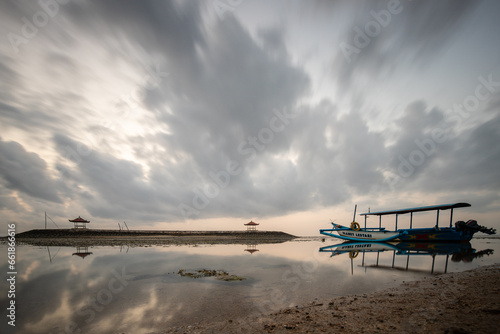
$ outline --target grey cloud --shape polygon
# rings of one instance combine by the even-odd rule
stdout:
[[[108,218],[152,219],[169,218],[168,212],[173,210],[174,199],[166,189],[160,190],[146,180],[146,176],[140,165],[129,161],[118,159],[105,153],[90,149],[83,144],[75,141],[63,135],[56,135],[53,140],[60,154],[69,160],[65,167],[61,169],[67,182],[73,182],[77,190],[81,185],[89,190],[77,193],[91,214],[99,217]]]
[[[91,1],[81,5],[76,3],[71,6],[65,7],[67,13],[82,29],[79,33],[91,38],[98,34],[102,40],[109,41],[108,49],[111,59],[118,55],[137,63],[151,65],[146,58],[153,54],[162,54],[167,49],[169,58],[175,59],[177,66],[186,69],[196,65],[196,46],[203,46],[204,35],[203,24],[205,19],[201,16],[204,7],[197,2],[117,1]],[[123,48],[126,43],[132,43],[132,48]]]
[[[12,104],[12,102],[17,100],[16,95],[13,88],[20,84],[22,77],[13,68],[13,59],[8,57],[4,57],[0,56],[0,76],[3,78],[0,81],[0,115],[2,118],[11,114],[15,114],[17,110]]]
[[[411,103],[406,107],[402,116],[395,121],[397,129],[393,136],[394,143],[388,147],[389,157],[389,167],[395,171],[401,168],[405,170],[409,169],[401,166],[408,164],[417,168],[411,168],[409,179],[405,172],[402,176],[406,178],[405,183],[410,183],[416,180],[415,176],[425,172],[430,168],[432,160],[449,150],[453,144],[452,140],[444,140],[438,144],[434,143],[433,136],[433,131],[439,130],[442,134],[443,138],[453,138],[454,134],[453,129],[444,120],[444,112],[436,107],[432,108],[428,108],[426,101],[420,100]],[[426,145],[431,140],[433,143],[427,150]]]
[[[57,193],[57,188],[53,179],[49,176],[46,163],[38,154],[26,151],[23,146],[16,142],[6,142],[0,140],[0,176],[5,182],[7,188],[16,190],[31,196],[42,199],[54,202],[62,202]]]
[[[338,125],[338,131],[343,135],[340,158],[343,162],[344,172],[348,185],[356,189],[357,193],[368,193],[375,189],[380,191],[380,187],[383,182],[383,177],[380,168],[384,166],[387,159],[387,153],[384,148],[384,139],[380,133],[370,132],[366,123],[357,112],[353,112],[341,119]]]
[[[500,114],[494,117],[468,129],[459,132],[444,121],[439,121],[442,117],[442,112],[436,109],[427,110],[426,105],[420,101],[407,108],[407,113],[399,122],[401,132],[395,144],[389,147],[392,158],[389,168],[395,172],[401,164],[400,156],[406,160],[413,171],[398,181],[397,188],[409,191],[446,194],[447,201],[455,199],[459,201],[473,202],[480,205],[480,210],[491,210],[500,197],[498,193],[500,176],[500,150],[498,146],[500,139]],[[433,139],[432,131],[437,129],[445,135],[440,142]],[[416,164],[411,162],[410,158],[414,152],[424,158],[413,160],[420,162]],[[416,140],[420,141],[421,145],[417,145]],[[407,114],[410,109],[412,114]]]
[[[0,209],[8,209],[20,212],[22,209],[18,202],[13,198],[12,197],[10,192],[4,183],[5,181],[1,182],[0,183]]]
[[[229,160],[237,161],[242,169],[195,218],[238,216],[273,216],[341,203],[357,195],[380,194],[384,189],[382,172],[397,169],[400,156],[406,158],[419,147],[414,140],[426,140],[436,128],[442,127],[449,139],[438,146],[412,176],[402,181],[407,189],[452,189],[482,186],[492,191],[497,179],[498,153],[492,143],[498,138],[496,118],[478,127],[461,133],[443,122],[443,111],[422,101],[409,104],[402,114],[397,109],[383,133],[371,130],[367,118],[377,106],[366,107],[362,96],[371,92],[364,85],[411,64],[410,69],[425,64],[445,48],[468,18],[476,2],[402,2],[403,10],[349,65],[340,52],[334,60],[335,79],[344,89],[347,105],[330,98],[317,104],[303,102],[316,97],[308,73],[286,46],[289,25],[285,23],[250,30],[233,15],[211,21],[208,11],[215,10],[204,2],[112,1],[77,1],[60,7],[61,12],[38,37],[47,48],[38,50],[37,59],[45,69],[39,73],[58,83],[58,89],[43,94],[18,72],[13,59],[0,57],[0,74],[5,81],[0,82],[0,117],[3,126],[36,135],[38,140],[47,142],[58,156],[52,163],[60,170],[61,180],[54,183],[42,158],[27,152],[19,144],[2,143],[2,183],[10,189],[18,189],[35,197],[57,200],[63,196],[71,204],[80,205],[95,217],[135,219],[145,221],[179,221],[182,217],[178,204],[192,205],[195,194],[214,181],[210,175],[224,170]],[[94,110],[83,84],[87,78],[99,79],[91,60],[80,59],[72,47],[93,45],[106,54],[105,65],[113,66],[119,62],[139,76],[161,71],[154,84],[130,82],[137,85],[136,95],[141,119],[151,130],[147,133],[130,135],[94,121],[109,110]],[[352,42],[354,25],[362,26],[373,18],[369,11],[386,9],[387,2],[343,2],[319,2],[316,8],[325,20],[334,11],[341,11],[351,18],[340,40]],[[248,142],[269,126],[277,110],[295,115],[261,151]],[[121,123],[130,106],[120,100],[114,107],[124,112],[114,120]],[[74,131],[81,131],[101,140],[98,144],[78,138]],[[128,148],[133,161],[117,158],[122,147]],[[489,108],[491,113],[497,113],[498,99],[492,98]],[[21,16],[31,12],[10,2]],[[304,11],[309,19],[317,18],[309,9]],[[0,206],[9,204],[0,197]],[[45,185],[53,192],[46,195]],[[11,168],[17,162],[22,168]],[[250,150],[242,152],[241,145]],[[454,178],[461,180],[450,185]]]
[[[388,10],[388,3],[368,1],[362,6],[356,3],[358,16],[353,20],[351,25],[339,42],[358,48],[358,52],[353,53],[350,57],[346,57],[340,46],[333,63],[341,89],[365,88],[362,81],[366,78],[370,78],[370,83],[374,80],[386,79],[388,75],[392,75],[397,68],[411,64],[415,66],[423,66],[440,52],[446,49],[447,44],[454,36],[461,24],[466,22],[473,10],[479,5],[481,1],[459,1],[448,0],[437,3],[433,1],[401,1],[397,11],[383,26],[379,24],[380,32],[373,37],[365,35],[364,40],[361,44],[354,42],[360,34],[354,30],[355,26],[363,31],[368,22],[378,22],[372,14]]]
[[[0,83],[0,119],[4,127],[20,129],[29,133],[37,133],[39,139],[51,136],[53,132],[69,128],[84,118],[80,110],[85,108],[86,100],[82,95],[70,91],[62,83],[59,90],[42,93],[32,86],[32,77],[35,73],[20,74],[13,60],[7,57],[0,57],[0,75],[3,79]],[[59,81],[61,77],[70,78],[77,73],[77,67],[68,57],[52,52],[46,57],[42,57],[41,62],[46,63],[45,70],[49,72],[49,78]],[[67,66],[59,67],[63,61]],[[78,102],[83,106],[75,107]],[[53,65],[56,60],[58,66]]]
[[[480,125],[453,138],[453,148],[439,156],[441,164],[433,166],[433,170],[431,170],[429,179],[434,180],[433,184],[425,183],[427,187],[434,189],[445,189],[451,191],[464,191],[468,192],[479,191],[491,191],[496,192],[498,197],[498,189],[500,189],[500,148],[498,144],[500,141],[500,114],[496,117]]]
[[[286,44],[284,38],[284,27],[273,27],[271,28],[263,28],[258,31],[258,34],[261,39],[263,43],[263,48],[268,51],[272,55],[279,57],[283,57],[287,55],[287,49]]]
[[[85,163],[79,164],[76,171],[68,171],[83,183],[92,185],[96,197],[92,202],[93,212],[111,216],[111,212],[105,213],[105,208],[97,208],[98,198],[106,205],[117,202],[137,201],[144,205],[150,203],[149,212],[161,212],[167,216],[180,214],[178,209],[168,205],[183,203],[191,204],[195,189],[200,189],[212,180],[208,173],[223,170],[230,159],[244,163],[246,159],[238,150],[238,146],[250,136],[257,136],[261,129],[269,126],[269,120],[274,116],[273,109],[293,108],[298,98],[307,92],[309,81],[307,75],[299,68],[292,66],[283,53],[277,58],[258,45],[234,18],[229,17],[210,28],[210,34],[204,21],[199,18],[201,8],[186,10],[185,5],[149,3],[134,4],[128,3],[118,9],[108,4],[96,3],[101,19],[95,17],[92,23],[102,27],[106,24],[105,34],[116,35],[122,29],[130,40],[141,44],[145,54],[162,51],[164,62],[159,66],[170,75],[155,88],[143,87],[144,103],[154,114],[158,121],[168,126],[169,133],[159,133],[146,137],[137,137],[128,139],[138,158],[150,166],[148,175],[136,165],[115,159],[111,156],[97,152],[82,158]],[[255,181],[250,178],[251,169],[231,180],[231,185],[220,194],[203,212],[203,216],[239,214],[243,208],[258,207],[258,199],[263,190],[251,186]],[[276,140],[267,149],[272,153],[288,147],[290,138],[286,136],[276,136]],[[62,142],[69,140],[55,137],[60,153],[64,145],[76,145]],[[113,179],[129,190],[123,191],[108,183]],[[136,23],[132,32],[123,22],[130,19]],[[266,197],[270,200],[276,197],[283,201],[280,191]],[[280,39],[281,31],[273,31],[273,39]],[[151,141],[157,143],[152,151],[146,148]],[[283,203],[275,211],[288,210]],[[233,199],[242,197],[241,204],[235,204]],[[264,212],[272,214],[271,205]],[[121,47],[115,42],[114,49]]]

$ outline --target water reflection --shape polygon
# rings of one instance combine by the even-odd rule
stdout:
[[[445,256],[445,261],[443,273],[447,273],[449,257],[451,256],[451,260],[455,262],[472,262],[474,259],[493,254],[493,249],[485,249],[481,251],[477,251],[471,246],[470,242],[454,243],[438,243],[424,242],[420,243],[408,242],[391,243],[383,242],[345,242],[319,248],[321,252],[331,253],[331,257],[343,254],[347,254],[351,262],[351,274],[354,274],[353,265],[353,260],[360,255],[362,256],[362,267],[393,269],[402,269],[406,271],[421,271],[421,268],[416,269],[410,267],[410,257],[419,256],[428,256],[432,257],[432,262],[428,271],[435,274],[435,261],[437,256]],[[393,252],[392,265],[380,264],[380,253],[384,252]],[[376,261],[373,265],[365,262],[365,253],[377,253]],[[396,260],[396,256],[406,256],[406,265],[403,267],[395,265]]]
[[[133,333],[158,332],[172,326],[191,324],[201,321],[225,321],[249,314],[267,314],[281,308],[307,304],[317,299],[322,300],[348,294],[368,293],[397,285],[401,281],[421,278],[423,274],[417,271],[391,270],[371,270],[369,266],[374,264],[391,266],[395,251],[395,267],[399,267],[408,254],[419,252],[428,256],[411,256],[410,267],[423,268],[430,264],[424,260],[432,257],[430,250],[406,248],[391,244],[388,249],[377,252],[346,245],[342,248],[324,247],[326,251],[318,252],[319,248],[326,245],[317,238],[279,244],[154,246],[150,247],[90,247],[86,248],[18,246],[18,268],[16,302],[17,307],[16,332],[6,326],[6,322],[0,323],[0,333],[75,333],[79,330],[83,333]],[[477,255],[486,253],[471,251],[469,247],[454,253],[438,249],[443,255],[436,255],[436,265],[444,265],[437,259],[449,253],[451,261],[447,271],[459,271],[498,261],[497,251],[490,256],[479,259]],[[220,270],[246,279],[240,281],[225,281],[212,277],[189,278],[178,274],[181,269],[191,273],[200,270]],[[475,241],[478,249],[500,249],[500,240],[486,241]],[[353,275],[349,263],[364,266]],[[4,259],[0,264],[0,271],[7,272],[7,263]],[[6,295],[0,295],[0,305],[7,305]],[[472,262],[463,262],[471,256],[476,256]],[[0,287],[4,292],[6,282],[0,282]],[[340,252],[338,256],[331,257],[335,251]],[[0,245],[0,249],[6,252],[5,245]],[[463,259],[454,263],[453,257]]]
[[[245,250],[243,250],[251,254],[252,254],[259,251],[259,249],[257,249],[258,244],[248,244]]]
[[[78,256],[83,259],[88,256],[94,253],[90,252],[89,253],[88,246],[78,246],[80,247],[76,247],[76,252],[71,255],[76,256],[74,255]]]

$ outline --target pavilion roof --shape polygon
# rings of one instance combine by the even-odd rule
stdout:
[[[79,216],[79,217],[72,220],[68,220],[71,222],[82,223],[90,223],[90,221],[84,219]]]
[[[79,253],[74,253],[71,255],[76,255],[82,258],[86,258],[85,257],[90,255],[94,253],[91,252],[77,252]]]
[[[259,224],[252,221],[250,221],[250,222],[243,225],[247,226],[251,225],[249,226],[254,226],[259,225]]]

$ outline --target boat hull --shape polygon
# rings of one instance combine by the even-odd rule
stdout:
[[[357,231],[350,229],[327,229],[323,230],[320,230],[320,233],[324,235],[331,236],[345,240],[354,241],[388,241],[393,240],[399,237],[402,232],[386,231],[371,231],[361,230]],[[338,234],[334,234],[335,231]]]
[[[398,231],[405,231],[406,233],[401,235],[398,239],[402,241],[416,241],[423,242],[421,241],[436,242],[446,242],[469,241],[472,239],[474,232],[472,231],[458,231],[454,228],[441,228],[437,229],[433,228],[418,228],[414,229],[404,229]]]
[[[425,228],[403,229],[396,231],[377,230],[369,229],[362,229],[357,231],[344,227],[333,229],[324,229],[320,230],[321,234],[349,241],[371,241],[382,242],[395,240],[417,242],[464,242],[469,241],[473,238],[474,231],[458,231],[454,228]]]

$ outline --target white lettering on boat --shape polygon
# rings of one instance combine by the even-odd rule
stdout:
[[[355,249],[367,248],[371,248],[372,246],[371,242],[366,244],[358,245],[352,245],[342,246],[342,250]]]
[[[373,238],[372,234],[370,233],[361,233],[347,232],[343,232],[341,233],[345,236],[356,237],[369,238]]]

